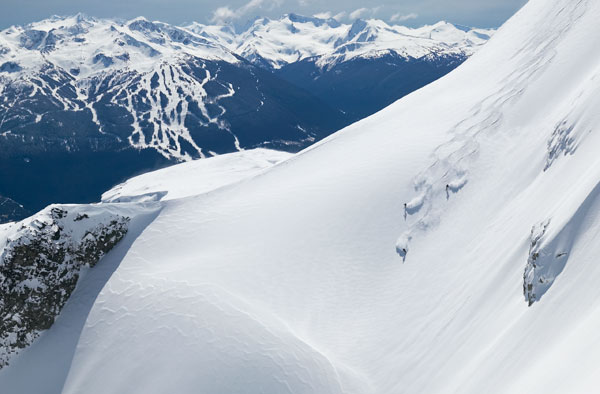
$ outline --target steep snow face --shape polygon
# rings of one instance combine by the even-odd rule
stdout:
[[[391,26],[380,20],[357,20],[352,25],[341,24],[333,19],[308,18],[293,14],[289,14],[278,20],[258,19],[243,33],[236,35],[232,33],[232,29],[201,25],[196,23],[189,26],[190,30],[219,42],[241,56],[255,63],[278,69],[285,65],[309,58],[316,58],[318,65],[323,68],[354,59],[380,57],[390,53],[394,53],[404,57],[417,59],[429,56],[443,56],[470,55],[490,38],[494,31],[489,29],[461,29],[451,24],[444,22],[415,29],[397,25]]]
[[[144,174],[130,179],[123,183],[116,186],[102,195],[102,202],[163,201],[177,199],[202,194],[256,175],[278,163],[287,159],[292,156],[290,153],[264,149],[250,150],[227,154],[203,160],[188,162]]]
[[[162,202],[163,210],[122,255],[115,272],[92,294],[75,293],[54,327],[0,372],[0,385],[11,392],[90,393],[234,392],[291,393],[591,393],[600,385],[600,330],[599,245],[600,117],[597,107],[600,90],[600,3],[592,0],[532,0],[479,52],[456,71],[371,117],[347,128],[252,179],[192,198]]]

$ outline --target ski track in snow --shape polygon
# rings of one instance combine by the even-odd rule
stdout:
[[[492,135],[502,124],[502,113],[523,94],[527,87],[552,61],[556,53],[554,49],[558,41],[584,14],[586,6],[586,0],[578,0],[578,5],[572,8],[569,16],[561,20],[562,24],[553,28],[551,36],[531,40],[525,43],[518,53],[536,53],[528,62],[522,64],[504,79],[502,89],[485,98],[471,110],[470,115],[450,130],[450,140],[435,149],[432,165],[415,178],[415,191],[418,195],[406,205],[405,216],[411,216],[409,229],[399,239],[397,244],[406,245],[421,232],[425,232],[438,224],[444,212],[444,202],[450,198],[449,190],[456,194],[468,181],[469,168],[476,161],[479,150],[478,139],[486,135]],[[563,131],[551,141],[559,140],[562,147],[569,144],[564,140],[571,130]],[[405,260],[408,246],[397,249]],[[550,153],[549,163],[555,155]]]
[[[139,236],[105,259],[112,265],[99,281],[91,270],[53,327],[0,372],[0,382],[17,394],[43,392],[58,394],[124,392],[131,394],[256,392],[266,394],[341,393],[345,394],[482,393],[588,394],[596,391],[600,383],[600,290],[599,286],[600,186],[598,87],[600,3],[590,0],[532,0],[475,56],[446,77],[270,169],[196,196],[180,183],[204,179],[176,167],[178,192],[169,200],[171,173],[157,172],[121,185],[108,196],[161,199],[161,212],[139,231]],[[402,265],[391,245],[397,239],[396,250],[408,262]]]

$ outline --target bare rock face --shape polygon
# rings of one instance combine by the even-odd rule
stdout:
[[[540,260],[541,254],[545,254],[542,248],[542,241],[546,234],[549,223],[549,221],[545,221],[533,227],[531,233],[530,246],[528,259],[523,278],[524,279],[523,288],[524,295],[526,300],[530,306],[539,299],[540,294],[537,293],[538,283],[544,285],[545,281],[541,273]]]
[[[6,366],[13,355],[33,342],[41,331],[50,328],[76,286],[82,267],[92,267],[126,235],[130,218],[103,211],[88,214],[76,207],[51,206],[34,216],[21,222],[0,226],[0,368]]]

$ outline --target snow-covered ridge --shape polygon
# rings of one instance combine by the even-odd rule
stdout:
[[[13,394],[54,391],[60,393],[232,393],[236,392],[365,394],[594,393],[600,385],[600,342],[600,271],[598,267],[600,223],[600,115],[598,108],[600,69],[600,3],[592,0],[533,0],[499,31],[492,41],[456,71],[249,180],[194,197],[159,202],[164,208],[115,263],[116,269],[89,298],[89,308],[66,308],[56,325],[0,372],[0,384]],[[68,323],[78,321],[81,328],[73,334]],[[405,262],[396,252],[406,249]]]
[[[159,202],[163,209],[115,262],[115,269],[88,298],[89,308],[69,303],[53,328],[0,372],[0,386],[15,394],[52,391],[58,393],[232,393],[236,392],[368,394],[595,393],[600,385],[600,271],[597,260],[600,255],[600,115],[598,108],[600,93],[600,2],[592,0],[531,0],[487,45],[454,72],[368,118],[354,124],[251,179],[201,195]],[[69,325],[75,320],[81,325],[75,334]]]
[[[158,211],[162,206],[157,200],[165,201],[203,194],[254,176],[292,156],[288,153],[263,149],[256,149],[180,164],[133,178],[105,193],[103,204],[85,205],[53,205],[23,221],[0,225],[0,316],[0,369],[8,365],[13,357],[36,340],[42,332],[50,328],[73,292],[84,270],[93,267],[126,236],[132,219]]]
[[[276,164],[290,158],[292,154],[285,152],[263,149],[255,149],[216,156],[211,158],[183,163],[140,175],[114,187],[102,195],[102,202],[164,201],[199,195],[253,176],[262,172]]]
[[[417,28],[410,28],[399,25],[389,25],[383,21],[374,19],[366,20],[360,19],[351,24],[342,24],[332,19],[307,18],[292,13],[277,20],[262,18],[256,20],[244,31],[236,34],[234,28],[227,26],[208,26],[196,23],[187,28],[201,35],[219,42],[241,56],[253,62],[276,68],[312,57],[322,68],[359,57],[367,58],[381,56],[386,53],[394,53],[403,57],[419,59],[427,56],[454,55],[470,55],[493,35],[494,29],[463,28],[444,22]]]

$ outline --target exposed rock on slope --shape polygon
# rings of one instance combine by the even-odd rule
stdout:
[[[22,222],[6,225],[0,228],[0,246],[2,250],[0,257],[0,368],[7,365],[11,357],[21,349],[31,344],[41,331],[50,328],[76,286],[82,267],[92,267],[126,235],[129,221],[128,217],[105,213],[87,214],[65,207],[53,206]]]

